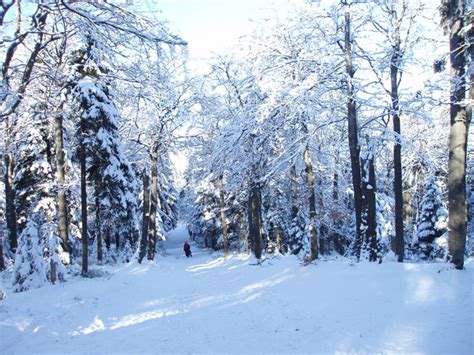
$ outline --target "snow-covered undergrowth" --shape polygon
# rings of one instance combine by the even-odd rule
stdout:
[[[353,265],[341,262],[320,262],[316,265],[302,266],[294,256],[268,260],[261,266],[254,266],[247,256],[234,255],[226,259],[213,257],[207,252],[195,250],[193,258],[186,259],[177,247],[153,263],[123,265],[112,270],[108,276],[89,279],[74,278],[63,284],[14,294],[7,288],[8,298],[0,302],[0,353],[170,353],[319,353],[352,352],[404,353],[408,352],[469,354],[473,349],[473,278],[473,264],[468,264],[465,271],[457,271],[444,264],[359,263]]]

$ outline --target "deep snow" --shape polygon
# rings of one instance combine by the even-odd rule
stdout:
[[[467,264],[466,270],[458,271],[445,264],[358,263],[320,261],[317,265],[302,266],[294,256],[268,259],[260,266],[253,265],[253,259],[236,254],[225,260],[193,246],[193,258],[186,259],[180,247],[187,236],[181,225],[166,242],[167,255],[141,265],[136,263],[110,268],[108,275],[91,279],[71,278],[65,283],[21,293],[12,293],[9,285],[3,285],[8,297],[0,303],[0,354],[27,353],[251,353],[305,353],[366,352],[389,353],[468,354],[473,352],[473,264]]]

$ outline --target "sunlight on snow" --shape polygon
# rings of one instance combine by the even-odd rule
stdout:
[[[250,284],[233,293],[221,294],[203,295],[192,300],[176,299],[170,307],[132,314],[126,315],[120,318],[114,317],[109,319],[111,323],[109,329],[112,330],[135,325],[148,321],[192,312],[207,307],[212,307],[218,305],[225,307],[229,307],[247,303],[253,301],[262,296],[262,291],[256,292],[258,290],[275,286],[294,276],[289,268],[285,270],[263,281]],[[104,322],[96,316],[93,322],[88,326],[84,328],[80,327],[78,331],[71,332],[71,335],[85,335],[106,329]],[[199,270],[213,267],[222,263],[221,258],[208,264],[197,265],[191,268],[194,270]],[[163,305],[170,301],[168,299],[154,299],[143,304],[152,307]]]
[[[169,316],[173,316],[183,312],[182,311],[174,310],[169,310],[165,311],[159,310],[155,310],[157,311],[144,312],[137,314],[128,315],[124,317],[119,321],[111,326],[110,325],[110,329],[113,330],[120,328],[138,324],[151,320]]]
[[[188,267],[187,269],[186,267],[186,271],[191,272],[198,272],[204,270],[211,269],[221,265],[225,262],[225,258],[221,257],[217,259],[205,264],[200,264]]]
[[[78,335],[82,335],[80,334],[87,335],[98,331],[102,331],[106,329],[105,325],[104,325],[103,321],[96,316],[94,320],[88,327],[84,328],[80,327],[79,331],[75,331],[71,334],[75,336]]]

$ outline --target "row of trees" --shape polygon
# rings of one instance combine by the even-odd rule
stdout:
[[[295,253],[308,263],[330,252],[373,261],[392,255],[396,260],[449,258],[459,268],[463,267],[466,239],[466,164],[467,136],[471,115],[473,73],[472,14],[463,0],[441,2],[441,17],[450,41],[444,43],[437,11],[422,1],[333,2],[330,7],[302,0],[287,19],[272,16],[243,41],[237,53],[215,58],[207,75],[190,79],[185,69],[184,41],[173,35],[158,21],[139,15],[132,5],[103,2],[73,2],[51,0],[34,3],[11,0],[1,3],[2,47],[1,121],[3,133],[4,212],[7,232],[0,246],[0,269],[12,270],[15,290],[20,291],[62,278],[71,265],[80,265],[83,276],[90,275],[88,264],[153,258],[167,232],[177,224],[177,200],[169,157],[185,124],[191,132],[184,144],[191,154],[185,189],[181,192],[183,212],[195,241],[228,254],[230,250],[251,251],[259,261],[265,253]]]
[[[184,106],[183,85],[176,85],[183,64],[181,50],[187,43],[170,33],[160,22],[138,15],[133,7],[106,2],[71,2],[55,0],[32,3],[12,0],[2,3],[1,19],[3,31],[2,50],[1,123],[4,129],[3,162],[6,233],[0,252],[0,269],[9,268],[13,273],[14,290],[21,291],[63,278],[69,265],[80,264],[82,276],[90,275],[89,264],[129,260],[138,249],[140,262],[145,256],[152,261],[166,231],[174,228],[177,219],[176,192],[170,179],[170,141]],[[141,180],[152,182],[142,185]]]
[[[442,42],[443,35],[435,14],[439,10],[422,1],[403,1],[351,2],[343,0],[327,7],[310,2],[301,2],[291,18],[282,21],[275,16],[244,40],[236,54],[216,59],[209,74],[202,81],[197,112],[202,133],[196,140],[185,194],[194,211],[188,215],[192,237],[203,245],[217,249],[252,250],[258,260],[265,251],[293,252],[308,261],[333,252],[376,261],[392,253],[397,260],[442,258],[448,256],[446,196],[446,181],[449,201],[449,259],[459,268],[463,267],[466,237],[466,156],[471,93],[466,92],[466,67],[472,63],[472,21],[466,3],[462,1],[442,2],[441,11],[450,44]],[[446,102],[450,102],[451,123],[446,118],[449,114]],[[449,158],[445,153],[449,141]]]

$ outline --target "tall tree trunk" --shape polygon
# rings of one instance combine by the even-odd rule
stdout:
[[[144,169],[143,174],[143,195],[142,228],[142,234],[140,244],[139,258],[139,262],[141,263],[146,254],[147,247],[148,243],[148,236],[149,214],[150,210],[149,197],[149,178],[147,174],[146,169]]]
[[[5,269],[5,264],[3,248],[4,232],[3,224],[3,220],[1,220],[0,235],[0,271],[6,270]]]
[[[391,96],[392,106],[391,111],[393,122],[393,128],[395,136],[394,149],[394,183],[395,205],[395,250],[399,262],[404,262],[404,250],[405,246],[404,237],[403,212],[404,203],[403,198],[402,171],[401,154],[401,128],[399,102],[399,93],[398,84],[400,68],[401,56],[400,48],[401,44],[399,23],[396,15],[392,20],[395,24],[393,31],[394,39],[392,45],[392,50],[390,66],[391,88]]]
[[[450,35],[450,58],[452,81],[450,100],[450,129],[448,169],[449,231],[448,248],[451,261],[457,269],[463,269],[467,229],[466,181],[466,166],[468,129],[470,121],[469,110],[465,102],[466,78],[466,61],[463,48],[466,44],[465,39],[460,30],[464,27],[465,3],[459,0],[453,0],[448,3],[448,20]]]
[[[225,200],[224,196],[223,177],[221,174],[218,179],[218,186],[220,197],[220,216],[222,228],[223,237],[224,257],[226,258],[228,255],[228,237],[226,220],[225,213]]]
[[[309,204],[310,230],[311,228],[311,260],[314,260],[318,258],[318,238],[316,226],[316,206],[315,183],[315,179],[313,167],[308,147],[307,145],[304,154],[304,159],[306,171],[307,180],[308,184],[309,196],[308,200]]]
[[[156,244],[156,234],[157,206],[158,200],[157,191],[158,155],[157,148],[155,148],[151,155],[151,165],[152,163],[151,172],[151,191],[150,210],[149,233],[148,256],[148,260],[154,260]]]
[[[63,138],[63,117],[61,113],[55,117],[55,142],[56,164],[56,176],[58,188],[58,195],[57,199],[58,211],[58,217],[59,233],[62,243],[62,247],[65,252],[70,253],[71,249],[69,243],[67,203],[66,200],[65,175],[64,143]]]
[[[261,210],[261,199],[260,184],[253,182],[250,186],[250,191],[248,205],[248,216],[249,236],[252,246],[253,252],[256,258],[260,260],[262,255],[263,247],[262,231]]]
[[[365,231],[365,244],[369,251],[369,261],[377,261],[378,249],[376,227],[377,226],[376,219],[376,183],[374,163],[373,156],[370,156],[367,160],[366,165],[367,169],[365,178],[363,180],[363,186],[367,223]]]
[[[359,258],[362,244],[361,225],[362,202],[361,183],[360,153],[359,140],[359,130],[357,121],[356,102],[353,82],[354,72],[352,57],[351,20],[350,5],[344,1],[345,9],[345,26],[344,30],[345,34],[344,49],[346,67],[347,81],[347,99],[348,121],[348,134],[351,165],[354,196],[354,207],[356,227],[356,240],[355,249],[357,258]]]
[[[86,161],[86,149],[84,141],[84,132],[85,130],[83,121],[81,123],[81,128],[82,134],[80,146],[80,162],[81,184],[81,208],[82,230],[81,234],[82,242],[82,276],[87,276],[88,272],[88,233],[87,210],[87,202]]]
[[[291,194],[291,204],[292,210],[291,208],[292,213],[291,215],[293,220],[297,217],[298,213],[298,192],[296,164],[292,164],[290,172]]]
[[[13,188],[13,182],[14,162],[12,154],[6,151],[4,156],[5,168],[4,182],[5,186],[5,204],[6,202],[5,210],[7,230],[7,233],[9,241],[10,251],[14,254],[18,246],[16,214],[15,203],[15,192]]]
[[[103,258],[103,253],[102,238],[103,240],[102,231],[102,222],[100,216],[100,199],[98,193],[96,189],[95,203],[96,209],[96,218],[95,222],[96,226],[96,231],[97,253],[97,260],[102,262]]]

